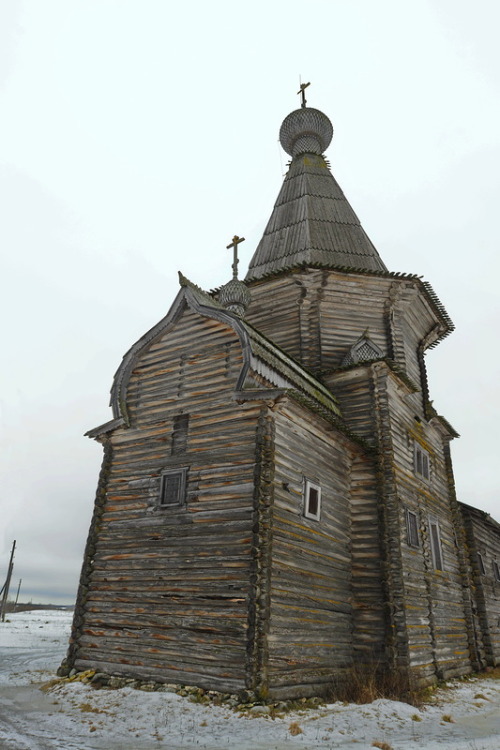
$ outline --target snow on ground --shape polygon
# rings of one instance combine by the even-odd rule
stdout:
[[[0,623],[0,750],[224,750],[306,750],[346,748],[361,750],[377,747],[387,750],[498,750],[500,746],[500,679],[478,679],[456,684],[439,692],[438,702],[420,710],[406,704],[385,700],[362,706],[337,703],[272,719],[268,716],[242,715],[223,707],[193,703],[189,699],[170,692],[145,692],[128,688],[98,690],[80,682],[57,684],[45,693],[38,688],[52,679],[65,651],[72,614],[60,611],[38,611],[9,615],[8,622]]]

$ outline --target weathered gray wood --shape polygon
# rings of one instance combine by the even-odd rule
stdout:
[[[500,659],[498,583],[481,579],[466,557],[463,525],[455,498],[448,443],[455,433],[429,404],[423,352],[449,330],[449,323],[438,303],[419,279],[312,267],[253,281],[249,321],[285,351],[285,356],[242,322],[231,324],[208,297],[192,288],[184,303],[127,355],[113,390],[113,408],[125,416],[95,435],[108,446],[82,578],[71,644],[71,664],[149,679],[191,683],[224,690],[253,689],[263,697],[315,694],[357,662],[400,670],[409,686],[429,684],[438,678],[466,673],[482,661],[495,665]],[[186,496],[179,505],[159,504],[162,471],[186,471]],[[475,517],[466,521],[471,549],[481,545],[492,558],[499,532]],[[341,367],[346,355],[364,334],[382,353],[378,360]],[[303,491],[305,479],[321,487],[320,520],[305,517]],[[430,533],[431,517],[439,522],[444,570],[434,569]],[[414,463],[415,444],[430,458],[430,479],[418,475]],[[417,514],[419,546],[410,546],[406,532],[406,510]],[[259,341],[249,357],[249,338]],[[472,575],[478,592],[472,603]],[[311,372],[307,372],[286,356],[294,357]]]
[[[327,430],[319,417],[311,421],[303,407],[290,402],[275,412],[275,441],[276,483],[273,531],[273,557],[269,646],[269,672],[270,694],[276,696],[276,685],[288,685],[291,691],[297,679],[297,669],[302,672],[301,682],[307,673],[312,682],[319,670],[333,670],[352,648],[352,607],[350,562],[350,511],[348,500],[350,459],[344,455],[345,440],[339,446],[339,435]],[[302,490],[304,476],[322,486],[321,522],[304,518],[302,504]],[[333,638],[337,645],[327,645]]]
[[[247,671],[248,609],[253,538],[255,439],[260,406],[253,404],[237,405],[231,397],[241,359],[239,344],[233,332],[225,326],[185,311],[179,333],[171,332],[147,350],[130,378],[128,389],[130,427],[116,430],[112,435],[113,456],[86,595],[83,629],[78,638],[75,665],[88,664],[103,669],[112,662],[114,671],[161,680],[178,679],[200,683],[210,678],[210,685],[243,688]],[[163,468],[189,465],[187,504],[181,508],[158,508],[159,481]],[[172,456],[172,429],[178,414],[189,414],[189,424],[184,449]],[[202,344],[215,337],[214,348]]]
[[[487,514],[468,505],[460,504],[460,510],[464,523],[467,541],[471,552],[470,558],[471,574],[475,585],[477,614],[476,619],[477,634],[481,639],[484,649],[484,661],[489,666],[497,666],[500,662],[500,582],[496,579],[494,563],[500,564],[500,525]],[[480,569],[477,553],[482,555],[484,566],[484,574]]]

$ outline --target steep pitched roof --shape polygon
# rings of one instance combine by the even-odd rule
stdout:
[[[285,119],[280,132],[281,143],[293,158],[263,236],[251,260],[246,281],[260,278],[265,274],[300,265],[318,264],[349,267],[362,270],[383,271],[387,270],[376,249],[362,227],[359,220],[332,174],[322,152],[329,142],[333,130],[327,117],[317,110],[305,108],[292,113]],[[324,136],[330,125],[330,133]]]

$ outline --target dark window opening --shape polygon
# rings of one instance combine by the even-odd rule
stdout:
[[[416,513],[407,509],[406,513],[407,535],[407,542],[409,546],[417,547],[419,546],[418,525],[418,518]]]
[[[161,477],[160,496],[160,506],[164,507],[169,506],[179,506],[185,503],[186,490],[187,468],[164,472]]]
[[[428,480],[430,477],[430,465],[429,454],[419,445],[415,443],[414,458],[414,464],[415,472],[425,479]]]
[[[318,490],[313,487],[309,487],[308,504],[308,512],[310,515],[317,516],[319,509],[319,494]]]
[[[437,521],[430,521],[430,537],[431,549],[434,567],[437,570],[443,570],[443,563],[441,546],[439,526]]]
[[[304,486],[304,516],[315,520],[319,520],[321,507],[321,489],[319,485],[313,483],[306,479]]]

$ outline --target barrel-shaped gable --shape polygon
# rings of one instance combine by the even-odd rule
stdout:
[[[172,326],[149,345],[147,349],[138,354],[128,380],[125,406],[131,426],[139,426],[162,421],[171,415],[187,408],[191,411],[201,408],[209,394],[211,401],[217,391],[221,400],[230,400],[243,366],[243,355],[239,338],[231,327],[217,320],[203,317],[186,306]]]

